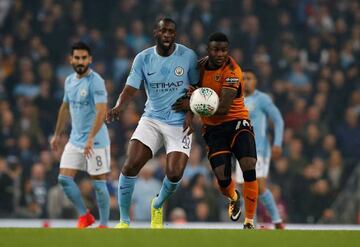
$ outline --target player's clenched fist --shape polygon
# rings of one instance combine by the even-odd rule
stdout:
[[[116,105],[116,106],[111,109],[111,110],[107,112],[106,117],[106,122],[109,122],[107,123],[117,120],[119,120],[120,116],[120,106]]]
[[[59,137],[57,136],[53,136],[50,141],[50,145],[52,150],[55,151],[58,149]]]

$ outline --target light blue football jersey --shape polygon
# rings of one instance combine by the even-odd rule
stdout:
[[[270,118],[273,123],[274,127],[274,145],[281,146],[283,140],[284,124],[283,119],[280,112],[273,102],[271,98],[266,94],[256,89],[253,94],[245,97],[245,105],[248,109],[250,114],[250,118],[254,129],[256,146],[257,150],[257,155],[268,159],[271,155],[271,147],[267,133],[268,129],[268,122]]]
[[[147,99],[143,116],[159,120],[170,125],[182,125],[184,120],[184,112],[174,112],[171,108],[175,101],[186,93],[190,84],[196,85],[199,80],[199,73],[197,67],[197,57],[194,51],[180,44],[175,44],[175,50],[170,56],[166,57],[161,56],[157,53],[155,45],[141,52],[135,58],[129,75],[126,84],[138,89],[144,82],[144,87],[147,95]]]
[[[96,116],[96,103],[107,103],[107,93],[104,81],[99,74],[90,69],[89,74],[79,80],[74,73],[68,76],[65,81],[65,91],[63,101],[69,103],[71,119],[71,125],[72,127],[69,141],[74,145],[81,148],[84,147]],[[102,148],[108,146],[110,143],[108,131],[104,122],[94,139],[94,148]]]

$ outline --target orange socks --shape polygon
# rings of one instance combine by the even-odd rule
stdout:
[[[249,219],[253,219],[255,215],[256,211],[257,202],[258,196],[258,183],[256,179],[255,181],[249,182],[244,182],[243,189],[243,195],[245,203],[245,217]]]
[[[231,182],[228,186],[224,188],[220,186],[219,187],[219,188],[223,195],[224,195],[232,200],[237,200],[237,195],[235,191],[235,186],[236,186],[234,181],[232,179]]]

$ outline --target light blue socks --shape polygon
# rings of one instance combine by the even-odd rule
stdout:
[[[276,203],[270,190],[268,188],[263,194],[259,195],[260,202],[261,202],[267,211],[270,215],[273,223],[278,223],[282,222],[281,218],[280,217],[278,209],[276,205]]]
[[[74,205],[77,211],[80,216],[85,215],[87,210],[83,201],[82,198],[80,191],[77,185],[74,181],[72,177],[60,175],[58,177],[58,181],[61,186],[62,186],[63,190],[67,196]]]
[[[163,204],[170,195],[174,193],[179,186],[181,180],[180,180],[177,182],[172,182],[165,176],[165,177],[163,181],[161,189],[159,194],[156,198],[153,206],[157,209],[162,207]]]
[[[120,220],[128,224],[130,224],[130,218],[129,214],[131,203],[132,196],[137,178],[138,177],[125,176],[121,173],[120,177],[119,178],[118,196],[118,200],[120,211]]]
[[[110,210],[110,196],[107,188],[106,181],[107,180],[93,180],[93,185],[95,190],[97,203],[98,204],[100,220],[100,225],[107,226],[109,218]]]

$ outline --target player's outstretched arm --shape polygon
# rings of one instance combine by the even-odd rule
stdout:
[[[60,108],[58,115],[55,131],[54,135],[51,140],[50,143],[52,150],[56,151],[58,146],[58,141],[61,134],[64,128],[66,123],[68,120],[70,115],[69,112],[69,105],[67,102],[63,102]]]
[[[106,122],[111,122],[115,120],[119,120],[121,109],[122,111],[123,106],[127,101],[133,97],[138,89],[135,88],[129,85],[125,85],[124,89],[123,90],[120,94],[116,103],[116,104],[111,110],[107,112],[106,117]]]

